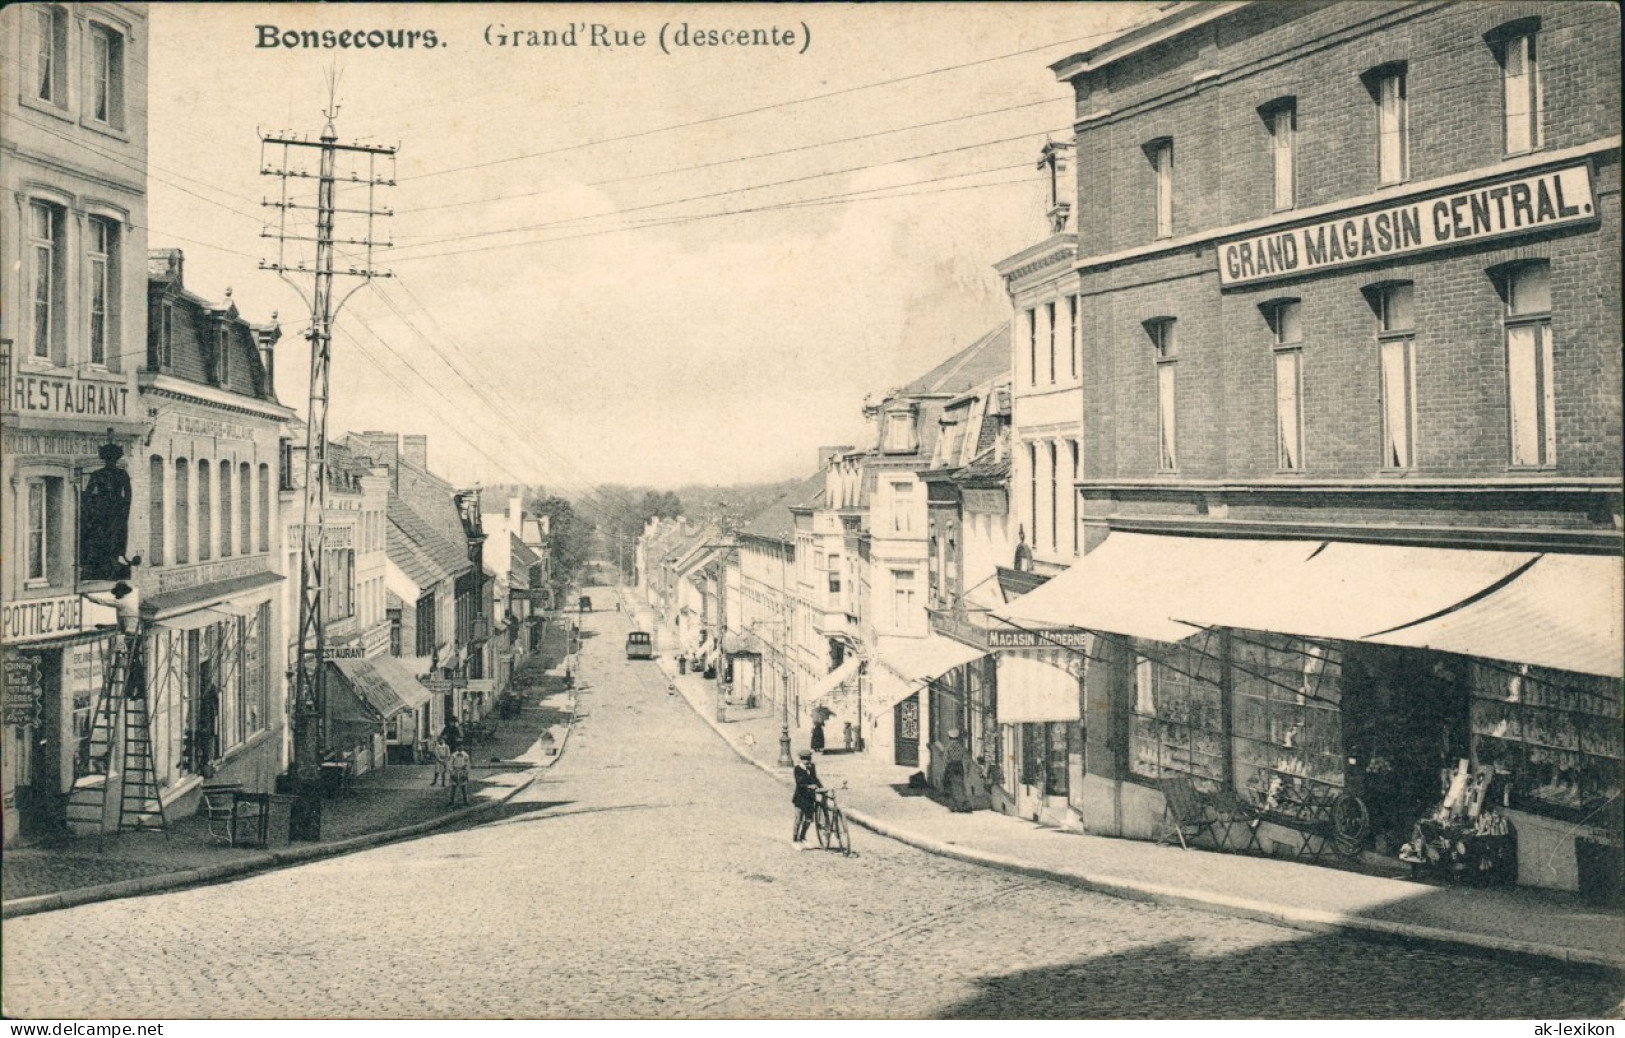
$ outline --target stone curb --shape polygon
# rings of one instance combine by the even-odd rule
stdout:
[[[1346,931],[1379,938],[1398,939],[1445,949],[1519,959],[1537,959],[1625,972],[1625,957],[1612,958],[1604,954],[1586,950],[1417,925],[1234,898],[1211,892],[1047,868],[991,852],[968,849],[883,822],[857,809],[842,808],[848,819],[875,833],[935,855],[1002,870],[1125,899],[1168,905],[1320,933]],[[749,755],[714,721],[698,710],[694,711],[741,758],[784,785],[792,784],[779,768]]]
[[[0,903],[0,919],[8,919],[95,903],[220,882],[344,854],[410,838],[453,824],[471,820],[504,804],[529,787],[562,757],[575,727],[576,709],[572,709],[566,733],[553,757],[541,764],[530,765],[526,779],[500,796],[437,818],[399,828],[360,835],[340,841],[271,850],[252,858],[141,877],[123,881],[15,899]]]

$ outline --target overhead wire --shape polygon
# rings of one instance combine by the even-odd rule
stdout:
[[[1054,133],[1065,131],[1064,127],[1059,130],[1037,131],[929,152],[764,183],[617,209],[607,213],[558,221],[551,221],[493,231],[479,231],[423,241],[400,247],[404,249],[422,248],[476,238],[546,229],[588,219],[600,219],[690,202],[725,197],[890,166],[974,150],[980,148],[1032,139],[1036,132]]]
[[[974,67],[1025,55],[1052,48],[1117,35],[1133,26],[1060,40],[984,58],[958,63],[887,79],[787,100],[757,107],[544,150],[521,155],[429,171],[401,179],[415,180],[519,161],[700,126],[878,88],[917,80],[957,70]],[[1157,12],[1136,24],[1141,24],[1161,15]]]

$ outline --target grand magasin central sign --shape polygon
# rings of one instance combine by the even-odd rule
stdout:
[[[1456,245],[1527,233],[1592,220],[1597,217],[1589,165],[1580,165],[1431,194],[1399,205],[1268,232],[1220,245],[1217,249],[1221,286],[1228,287],[1305,274]]]

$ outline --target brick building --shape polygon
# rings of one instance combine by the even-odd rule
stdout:
[[[1241,794],[1286,819],[1293,806],[1358,795],[1369,814],[1361,849],[1394,855],[1462,768],[1515,831],[1520,882],[1564,888],[1587,884],[1588,843],[1619,859],[1621,437],[1618,8],[1596,4],[1221,3],[1172,5],[1160,19],[1052,67],[1076,91],[1077,221],[1084,444],[1078,489],[1085,555],[1078,565],[1007,608],[1006,619],[1029,628],[1085,629],[1085,780],[1071,797],[1089,829],[1149,836],[1164,808],[1159,782],[1185,776],[1199,789]],[[1264,839],[1296,840],[1266,825]]]

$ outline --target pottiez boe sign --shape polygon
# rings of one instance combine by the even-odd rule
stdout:
[[[1305,274],[1455,245],[1542,230],[1596,219],[1589,165],[1581,165],[1433,195],[1386,208],[1266,233],[1220,245],[1217,251],[1221,286],[1228,287]]]

